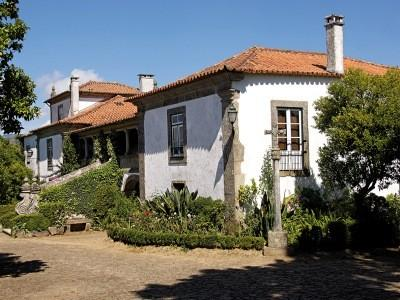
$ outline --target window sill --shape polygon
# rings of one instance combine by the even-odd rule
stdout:
[[[304,169],[302,170],[280,170],[280,177],[306,177],[310,176],[310,172],[308,169]]]
[[[171,166],[183,166],[187,165],[187,162],[186,157],[178,158],[171,158],[170,156],[168,164]]]

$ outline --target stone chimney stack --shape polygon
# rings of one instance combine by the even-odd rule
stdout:
[[[56,92],[55,87],[53,84],[50,96],[52,98],[56,96]]]
[[[70,81],[70,96],[71,100],[70,107],[70,116],[72,116],[78,113],[79,109],[79,77],[73,76],[71,76]]]
[[[154,75],[148,74],[138,74],[139,78],[139,88],[141,92],[148,92],[153,90],[156,86],[156,81],[154,77]]]
[[[332,15],[325,17],[326,22],[325,24],[326,32],[327,54],[327,71],[335,73],[344,74],[344,64],[343,41],[343,33],[344,17],[339,15]]]

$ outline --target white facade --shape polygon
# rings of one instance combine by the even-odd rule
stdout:
[[[55,103],[51,105],[50,109],[51,115],[51,123],[57,122],[59,120],[58,118],[58,114],[59,106],[62,106],[62,110],[64,118],[69,116],[70,112],[70,101],[71,103],[70,97],[68,97],[63,100]],[[104,100],[106,98],[102,97],[80,97],[79,100],[79,111],[81,111],[95,104]]]
[[[200,195],[224,199],[223,150],[221,124],[222,115],[220,97],[213,95],[146,111],[144,124],[145,132],[145,197],[148,198],[171,187],[173,181],[180,181],[185,183],[191,191],[198,190]],[[264,130],[272,128],[271,111],[271,101],[286,101],[306,103],[308,114],[307,120],[303,120],[304,124],[308,126],[308,151],[310,176],[294,176],[290,174],[280,177],[281,199],[294,193],[297,186],[301,188],[306,187],[318,189],[321,183],[317,161],[319,148],[323,146],[327,138],[315,128],[314,118],[316,114],[313,103],[321,97],[328,95],[328,86],[335,79],[324,77],[278,76],[269,75],[255,75],[247,74],[242,81],[233,82],[233,88],[241,92],[237,104],[238,112],[237,119],[239,131],[239,142],[243,148],[243,159],[239,166],[244,179],[244,184],[250,184],[252,179],[258,182],[265,153],[272,145],[272,135],[265,135]],[[168,132],[167,111],[172,108],[186,106],[187,138],[187,166],[177,166],[169,165],[168,148]],[[400,192],[397,184],[379,192],[378,188],[373,192],[380,195]]]
[[[33,177],[34,176],[38,176],[38,167],[37,160],[38,156],[37,137],[36,135],[30,135],[25,137],[24,138],[24,149],[25,165],[32,170]]]
[[[310,170],[316,177],[316,183],[312,175],[310,178],[305,177],[301,178],[292,176],[281,177],[281,196],[284,197],[294,193],[296,185],[313,187],[317,183],[321,183],[318,177],[318,166],[316,161],[318,157],[318,149],[327,139],[314,127],[315,123],[313,117],[315,113],[313,102],[322,96],[326,96],[328,84],[333,80],[329,78],[301,77],[289,76],[291,77],[264,75],[246,75],[243,81],[238,82],[234,82],[234,88],[240,91],[238,120],[239,132],[239,139],[244,148],[244,159],[241,165],[241,170],[245,177],[245,184],[249,184],[253,178],[258,181],[264,156],[267,150],[271,148],[272,142],[271,135],[265,135],[264,131],[271,128],[271,100],[284,101],[304,101],[308,102],[308,114],[309,150]]]
[[[42,138],[39,138],[39,156],[38,163],[39,175],[42,180],[47,178],[59,170],[59,168],[62,162],[62,136],[63,135],[59,134],[54,135]],[[51,139],[52,143],[52,152],[53,150],[52,164],[53,168],[50,170],[48,167],[47,144],[47,141]]]
[[[224,174],[223,166],[221,120],[222,111],[220,98],[216,95],[212,95],[174,105],[166,106],[146,111],[144,120],[145,134],[145,197],[150,198],[158,193],[165,192],[166,188],[171,189],[172,181],[184,182],[191,191],[198,190],[199,195],[210,196],[216,199],[224,199]],[[169,165],[168,128],[167,111],[172,108],[181,107],[186,106],[187,150],[187,165]]]

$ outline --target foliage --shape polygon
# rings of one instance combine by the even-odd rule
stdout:
[[[11,220],[13,226],[11,227],[21,228],[21,227],[29,231],[43,231],[47,230],[50,225],[50,221],[46,217],[39,213],[33,213],[35,214],[25,215],[19,215],[15,217]]]
[[[346,228],[351,223],[351,219],[344,219],[331,214],[326,214],[317,216],[313,211],[298,209],[288,213],[283,214],[283,229],[288,233],[288,244],[291,246],[301,248],[307,250],[313,250],[319,247],[323,241],[328,245],[330,240],[339,239],[344,237],[340,237],[339,226],[335,227],[337,225],[329,225],[333,223],[336,224],[339,222],[345,224]],[[347,232],[345,238],[347,241]]]
[[[114,226],[109,228],[107,232],[109,237],[115,241],[119,241],[129,245],[142,246],[152,245],[159,246],[178,246],[191,249],[196,248],[213,248],[232,249],[237,248],[246,249],[254,249],[261,250],[264,245],[264,239],[255,237],[237,237],[218,234],[208,234],[206,235],[190,233],[185,234],[181,234],[170,232],[158,232],[140,231],[133,229],[128,229]]]
[[[206,233],[207,232],[222,232],[224,225],[224,215],[226,208],[225,203],[221,200],[215,200],[211,198],[197,197],[195,201],[193,201],[189,207],[189,211],[191,219],[190,229],[193,231]]]
[[[93,140],[93,159],[94,161],[98,160],[103,161],[104,159],[102,157],[100,139],[98,137],[94,137]]]
[[[96,217],[97,209],[94,204],[95,203],[96,195],[95,191],[104,186],[120,186],[122,178],[122,171],[114,161],[111,161],[107,163],[76,178],[75,178],[68,182],[55,186],[49,187],[41,191],[40,196],[42,202],[58,202],[60,201],[66,204],[69,210],[79,214],[82,214],[88,217]]]
[[[39,115],[39,108],[34,105],[36,98],[34,91],[35,84],[22,70],[11,63],[15,52],[20,52],[22,48],[22,42],[28,29],[26,25],[19,17],[18,0],[3,0],[0,4],[0,80],[0,127],[5,133],[18,132],[22,129],[21,119],[30,120]]]
[[[61,226],[64,225],[65,221],[66,218],[69,213],[71,213],[68,209],[65,203],[64,203],[60,201],[56,202],[40,202],[39,205],[39,210],[38,210],[42,215],[48,219],[51,225]]]
[[[12,144],[8,141],[1,137],[0,138],[0,204],[4,204],[9,203],[17,198],[22,184],[25,177],[31,177],[31,170],[25,167],[24,161],[24,157],[19,146]]]
[[[63,139],[63,147],[62,151],[63,155],[63,162],[62,162],[60,170],[62,175],[64,175],[78,169],[79,167],[78,159],[76,149],[69,135],[65,135]]]
[[[356,222],[351,228],[352,238],[353,245],[359,247],[381,247],[398,245],[400,241],[399,226],[400,226],[399,211],[400,204],[398,198],[392,196],[388,197],[389,201],[383,197],[378,196],[374,194],[371,194],[363,198],[355,197],[356,205],[354,218]]]
[[[330,85],[329,90],[329,96],[320,98],[315,104],[317,114],[315,118],[317,128],[328,137],[327,144],[320,149],[318,162],[321,176],[325,185],[338,188],[348,187],[352,189],[363,198],[377,186],[384,188],[399,179],[400,161],[400,104],[400,70],[391,70],[381,76],[367,74],[359,70],[349,70],[343,79]]]
[[[14,209],[7,212],[2,213],[0,216],[0,224],[5,228],[11,228],[13,227],[13,223],[12,221],[17,215],[17,213],[15,211],[15,206]]]
[[[160,217],[168,218],[175,221],[182,232],[187,229],[187,225],[189,216],[189,209],[193,202],[197,197],[197,191],[192,193],[191,194],[186,186],[185,188],[179,191],[175,189],[171,191],[168,190],[163,194],[157,196],[151,200],[146,201],[145,205],[148,210]]]

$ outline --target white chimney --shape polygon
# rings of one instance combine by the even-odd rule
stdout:
[[[139,78],[139,88],[141,92],[148,92],[153,90],[156,86],[156,82],[154,76],[155,75],[147,74],[138,74]]]
[[[339,15],[332,15],[325,17],[326,22],[325,26],[326,30],[327,56],[327,71],[335,73],[344,74],[344,64],[343,41],[343,33],[344,17]]]
[[[70,81],[70,96],[71,100],[70,107],[70,116],[72,116],[78,113],[79,109],[79,77],[73,76],[71,76]]]

